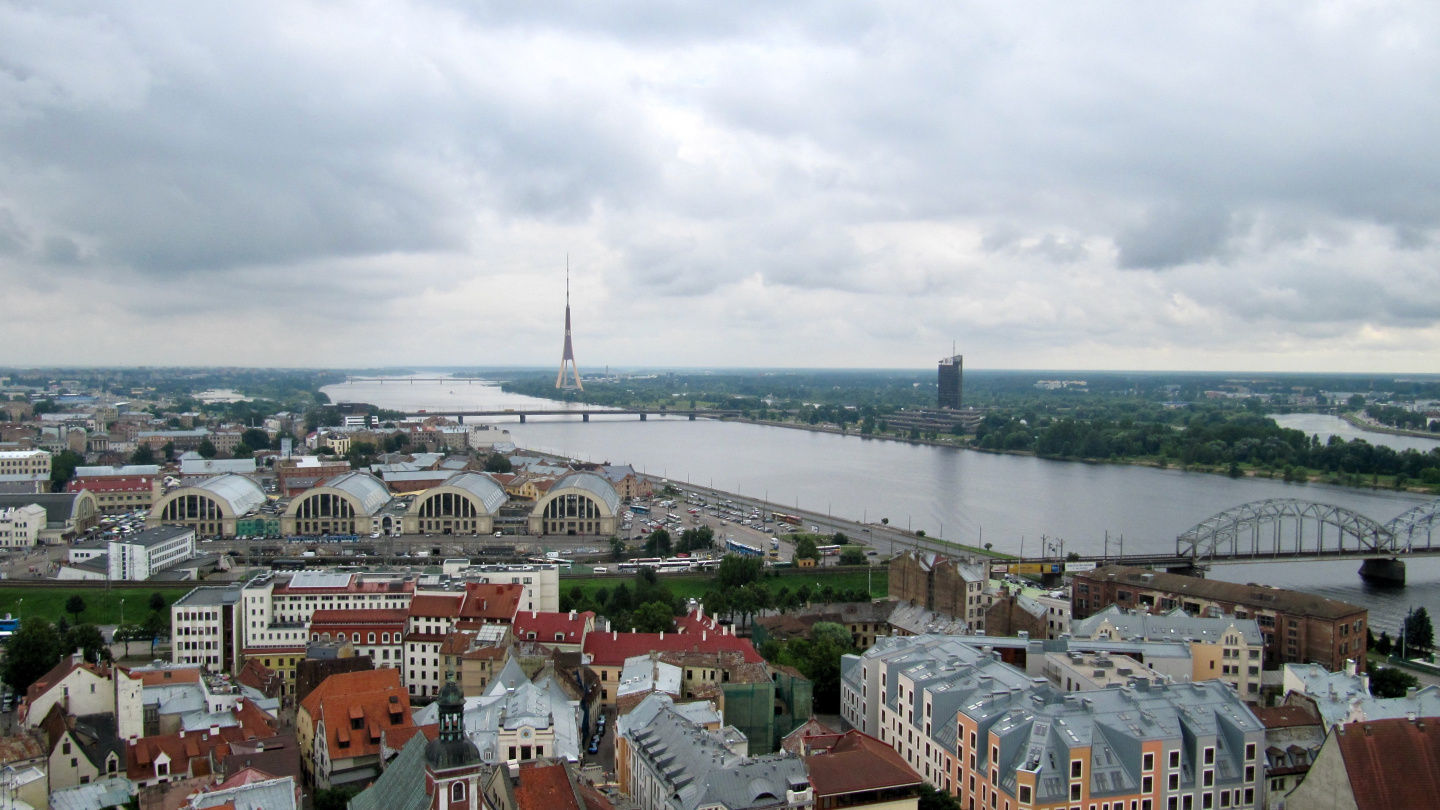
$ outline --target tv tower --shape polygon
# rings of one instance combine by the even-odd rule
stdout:
[[[562,359],[557,376],[556,388],[562,390],[576,390],[583,391],[583,386],[581,382],[573,352],[569,298],[569,264],[567,255],[566,284],[565,333]],[[570,371],[570,380],[566,382],[566,373],[567,363]]]

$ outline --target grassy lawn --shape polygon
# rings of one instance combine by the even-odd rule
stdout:
[[[759,582],[773,591],[782,586],[788,587],[793,592],[807,582],[813,590],[818,585],[829,585],[837,590],[850,589],[866,590],[868,572],[849,570],[838,572],[810,569],[806,570],[782,570],[778,578],[766,576]],[[687,575],[661,575],[661,581],[675,594],[683,598],[700,597],[716,587],[715,576],[702,574]],[[567,593],[578,584],[589,598],[600,588],[612,589],[623,582],[633,588],[633,577],[625,578],[562,578],[560,582],[561,594]],[[870,580],[872,598],[882,598],[888,595],[888,568],[876,567]]]
[[[86,610],[79,615],[79,622],[106,625],[120,624],[121,600],[125,599],[124,612],[125,620],[138,623],[150,613],[148,602],[153,592],[162,592],[168,605],[192,589],[193,585],[156,587],[153,591],[148,589],[104,590],[103,585],[71,588],[7,588],[0,584],[0,615],[8,614],[17,618],[41,615],[55,623],[63,616],[72,623],[76,623],[75,616],[65,612],[65,603],[72,596],[79,594],[86,603]]]

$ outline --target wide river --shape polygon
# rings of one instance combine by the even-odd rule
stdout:
[[[517,445],[580,459],[625,464],[681,482],[688,481],[852,519],[890,522],[972,545],[990,541],[1000,551],[1036,554],[1042,540],[1064,539],[1066,551],[1101,554],[1109,534],[1111,552],[1126,551],[1173,551],[1176,536],[1207,517],[1237,504],[1270,498],[1305,498],[1346,507],[1383,522],[1426,500],[1423,496],[1257,479],[1241,479],[1169,469],[1056,461],[747,424],[595,415],[588,424],[574,417],[502,419]],[[1408,560],[1408,586],[1400,590],[1366,586],[1357,575],[1358,561],[1213,566],[1209,577],[1297,588],[1370,607],[1375,627],[1394,630],[1409,607],[1423,605],[1440,616],[1440,558]],[[497,386],[459,382],[425,383],[341,384],[323,389],[335,402],[357,401],[400,410],[559,408],[557,403],[501,392]],[[1332,423],[1287,424],[1323,435],[1352,427],[1332,416]],[[1414,440],[1374,433],[1361,434],[1375,444]]]

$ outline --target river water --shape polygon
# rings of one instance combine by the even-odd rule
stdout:
[[[1143,551],[1173,551],[1177,535],[1211,515],[1249,501],[1285,497],[1320,501],[1348,508],[1383,522],[1426,500],[1423,496],[1259,479],[1233,479],[1217,475],[1133,466],[1054,461],[792,429],[723,422],[594,415],[588,424],[571,417],[499,420],[520,446],[585,460],[625,464],[681,482],[688,481],[852,519],[889,522],[969,544],[993,543],[999,551],[1036,554],[1043,535],[1049,542],[1064,538],[1065,550],[1097,555],[1105,549],[1108,532],[1111,553]],[[1440,616],[1440,559],[1409,559],[1407,588],[1381,589],[1364,584],[1358,576],[1358,561],[1214,566],[1208,576],[1231,581],[1256,582],[1300,589],[1370,607],[1377,629],[1395,628],[1409,607],[1423,605]],[[459,383],[392,384],[350,383],[323,389],[335,401],[365,401],[385,408],[417,410],[559,407],[556,402],[502,393],[497,386]],[[1365,438],[1406,439],[1367,432]]]
[[[1362,439],[1373,445],[1390,447],[1399,451],[1411,449],[1427,452],[1440,446],[1440,440],[1363,430],[1338,417],[1322,414],[1297,413],[1293,414],[1272,414],[1271,418],[1282,427],[1300,430],[1309,435],[1317,435],[1323,444],[1332,436],[1338,436],[1346,440]]]

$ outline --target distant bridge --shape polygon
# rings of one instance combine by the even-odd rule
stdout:
[[[1061,561],[1053,557],[1016,561],[1030,571],[1053,575],[1068,566],[1119,564],[1163,568],[1175,571],[1196,572],[1210,565],[1325,560],[1363,560],[1360,576],[1376,581],[1403,585],[1405,573],[1404,556],[1440,556],[1440,498],[1413,508],[1383,524],[1345,507],[1297,499],[1270,499],[1238,505],[1205,519],[1177,537],[1175,553],[1080,556]]]
[[[741,415],[740,410],[704,409],[617,408],[579,410],[547,409],[458,410],[443,408],[433,410],[420,410],[406,414],[407,418],[423,418],[437,416],[454,417],[463,424],[464,417],[518,417],[520,422],[525,423],[530,416],[581,416],[583,422],[589,422],[591,415],[611,416],[638,415],[641,421],[646,421],[648,415],[667,416],[683,416],[694,422],[698,418],[733,418]]]

